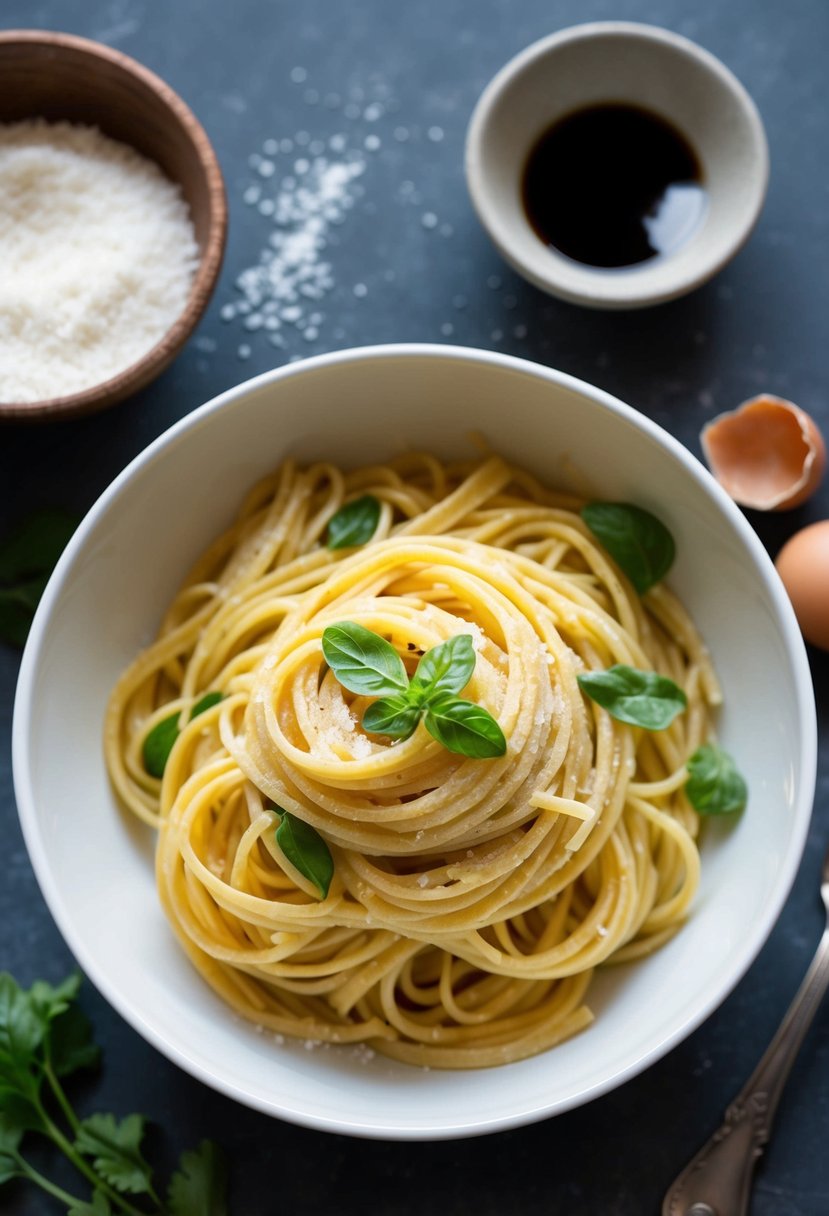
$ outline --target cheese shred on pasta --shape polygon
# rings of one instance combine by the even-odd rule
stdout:
[[[683,792],[687,757],[712,735],[711,710],[721,698],[707,652],[682,606],[661,583],[640,598],[580,519],[579,500],[552,492],[496,456],[477,464],[446,465],[429,455],[416,454],[346,474],[326,463],[301,469],[289,462],[251,491],[234,524],[198,561],[163,619],[158,638],[127,670],[113,692],[106,719],[106,755],[112,782],[125,805],[159,830],[156,870],[161,902],[180,943],[204,978],[236,1012],[273,1032],[335,1043],[364,1042],[384,1054],[417,1065],[466,1069],[518,1060],[557,1044],[590,1024],[587,991],[596,966],[639,958],[660,945],[682,925],[698,882],[697,819]],[[508,742],[504,757],[477,760],[449,752],[420,725],[404,742],[365,732],[359,724],[372,699],[347,693],[324,662],[320,640],[326,626],[345,621],[358,623],[393,643],[411,674],[421,653],[459,633],[471,634],[477,661],[464,695],[495,716]],[[666,730],[650,732],[618,722],[581,693],[576,675],[620,663],[669,676],[686,692],[689,707]],[[312,825],[331,849],[335,873],[325,899],[276,844],[277,807]],[[381,502],[380,523],[370,544],[338,552],[325,547],[326,523],[343,504],[368,493]],[[152,727],[176,712],[180,730],[160,781],[146,773],[142,748]],[[191,719],[191,709],[209,691],[223,699]]]

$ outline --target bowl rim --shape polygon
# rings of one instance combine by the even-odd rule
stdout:
[[[480,222],[505,260],[520,274],[538,288],[568,302],[605,310],[644,308],[673,300],[698,288],[727,264],[747,242],[761,214],[767,192],[770,170],[768,143],[760,112],[751,95],[734,73],[713,53],[683,35],[652,24],[628,21],[596,21],[570,26],[531,43],[501,67],[485,87],[474,108],[467,128],[464,163],[468,192]],[[624,276],[625,269],[584,266],[572,259],[565,259],[572,283],[561,283],[554,261],[542,270],[516,249],[512,241],[513,225],[504,221],[499,207],[492,200],[484,167],[487,159],[489,128],[495,110],[516,80],[540,61],[578,42],[587,42],[598,37],[616,37],[623,41],[632,39],[653,45],[657,56],[666,48],[679,52],[726,87],[735,100],[746,121],[752,138],[753,192],[749,206],[745,207],[728,245],[719,257],[699,259],[696,266],[667,284],[619,294],[612,285],[633,280]],[[660,265],[669,264],[670,254]],[[636,269],[645,283],[641,267]]]
[[[147,385],[169,365],[196,327],[209,302],[221,269],[227,237],[228,210],[225,186],[218,158],[205,130],[193,112],[176,91],[159,76],[134,58],[95,40],[63,32],[25,29],[0,30],[0,49],[35,46],[88,55],[91,61],[104,61],[124,75],[140,82],[144,90],[154,95],[171,114],[194,148],[206,179],[209,217],[206,242],[199,252],[198,266],[183,310],[159,340],[141,357],[113,376],[79,392],[30,402],[0,401],[0,421],[40,421],[89,413],[115,404]]]
[[[477,1136],[526,1125],[585,1104],[641,1074],[699,1027],[734,989],[763,947],[788,897],[805,847],[817,774],[817,720],[807,652],[790,603],[771,560],[759,538],[740,511],[691,451],[657,424],[611,394],[569,374],[518,357],[477,348],[415,343],[390,343],[329,352],[275,368],[229,388],[177,421],[134,457],[90,508],[61,556],[39,604],[23,654],[14,705],[12,728],[12,769],[19,818],[27,851],[45,902],[63,938],[86,975],[113,1008],[157,1051],[202,1083],[254,1110],[313,1129],[371,1139],[432,1140]],[[372,1124],[331,1116],[246,1092],[239,1084],[207,1067],[186,1044],[173,1042],[135,1011],[74,929],[52,874],[37,817],[29,742],[32,732],[33,693],[41,648],[68,576],[89,535],[127,485],[167,449],[178,444],[188,432],[209,423],[211,416],[272,385],[316,370],[362,362],[403,358],[436,359],[480,364],[533,377],[587,397],[645,434],[678,460],[703,491],[725,513],[748,552],[776,610],[796,689],[795,706],[801,728],[799,743],[800,797],[793,810],[793,831],[787,857],[776,873],[775,888],[752,932],[743,938],[727,978],[711,989],[684,1020],[637,1059],[574,1096],[494,1116],[483,1110],[474,1121],[407,1125]]]

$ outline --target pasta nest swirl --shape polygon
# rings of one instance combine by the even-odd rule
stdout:
[[[575,677],[583,665],[556,627],[563,616],[573,619],[576,607],[551,578],[545,603],[529,585],[539,570],[513,552],[451,538],[406,537],[378,543],[347,560],[285,618],[255,675],[241,731],[225,739],[229,751],[252,784],[273,803],[300,816],[340,850],[336,869],[350,895],[384,921],[396,921],[394,911],[418,911],[423,937],[434,937],[435,920],[453,912],[453,927],[478,928],[503,915],[504,904],[532,906],[561,886],[556,876],[581,849],[580,869],[597,850],[585,846],[615,783],[614,804],[606,821],[609,828],[624,802],[618,778],[630,746],[615,746],[629,730],[598,732],[585,709]],[[359,724],[371,699],[347,692],[324,663],[321,639],[326,626],[346,620],[360,624],[391,642],[412,674],[421,653],[461,632],[472,635],[477,664],[463,696],[485,707],[498,721],[509,744],[504,757],[482,761],[448,752],[420,723],[411,738],[397,742],[364,732]],[[533,800],[544,794],[543,809]]]

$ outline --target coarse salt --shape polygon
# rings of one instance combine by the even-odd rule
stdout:
[[[165,177],[158,166],[128,146],[104,136],[93,127],[37,120],[0,125],[0,392],[0,401],[27,402],[76,393],[112,378],[148,353],[184,310],[198,263],[198,249],[189,212],[178,187]]]

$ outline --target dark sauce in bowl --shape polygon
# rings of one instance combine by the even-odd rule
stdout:
[[[523,204],[530,223],[543,242],[575,261],[595,267],[622,268],[673,252],[687,241],[705,215],[706,199],[701,163],[687,139],[665,119],[645,109],[620,103],[605,103],[583,108],[560,119],[539,138],[526,161],[522,185]]]

